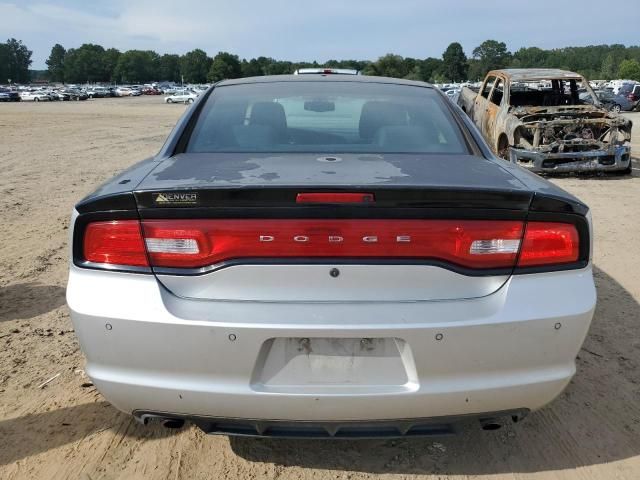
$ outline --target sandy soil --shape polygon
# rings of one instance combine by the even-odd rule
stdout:
[[[65,304],[64,291],[67,274],[68,216],[75,202],[113,174],[156,151],[185,106],[163,104],[158,97],[44,104],[0,104],[0,326],[0,479],[72,479],[337,478],[406,477],[529,479],[640,479],[640,270],[640,173],[637,162],[632,177],[561,178],[553,180],[592,206],[596,232],[595,261],[599,302],[592,328],[578,360],[578,374],[566,392],[549,407],[531,415],[525,422],[494,432],[470,431],[460,436],[434,439],[348,442],[246,440],[207,436],[192,427],[175,433],[158,426],[142,427],[109,405],[82,374],[83,361]],[[640,129],[635,129],[636,152],[640,151]],[[41,389],[39,385],[59,373],[58,377]]]

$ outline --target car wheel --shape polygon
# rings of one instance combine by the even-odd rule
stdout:
[[[39,102],[41,100],[37,97],[35,97],[34,100],[35,102]]]
[[[194,99],[193,98],[189,98],[187,101],[188,104],[190,104],[194,103]]]
[[[169,99],[166,100],[166,103],[171,103],[169,104],[173,103],[173,100],[169,98]]]
[[[610,108],[610,112],[611,111],[615,113],[620,113],[621,109],[621,106],[617,104],[613,104]]]

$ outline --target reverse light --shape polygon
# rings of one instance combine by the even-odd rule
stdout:
[[[489,240],[475,240],[471,243],[470,252],[471,254],[482,255],[490,255],[503,253],[510,254],[515,254],[518,252],[520,244],[520,239],[513,239],[509,240],[501,239],[493,239]]]
[[[186,254],[195,254],[199,253],[199,249],[197,241],[194,239],[185,239],[177,238],[173,239],[169,238],[148,238],[144,240],[149,253],[163,253]]]

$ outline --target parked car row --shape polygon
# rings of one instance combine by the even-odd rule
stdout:
[[[73,85],[59,86],[12,86],[8,87],[0,86],[0,102],[19,101],[32,101],[36,102],[45,101],[86,100],[86,99],[148,95],[169,95],[165,100],[168,103],[191,103],[210,86],[206,85],[191,85],[184,87],[167,84],[154,84],[141,85],[107,86],[94,85],[90,86]]]
[[[68,101],[73,100],[77,101],[82,100],[87,100],[89,97],[85,91],[73,89],[63,89],[59,90],[33,90],[20,92],[19,95],[21,101],[32,101],[36,102],[45,101]]]

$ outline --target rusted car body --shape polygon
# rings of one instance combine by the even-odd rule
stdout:
[[[577,73],[553,69],[507,69],[492,71],[488,73],[478,93],[466,86],[462,90],[457,104],[470,116],[496,154],[538,173],[551,173],[585,171],[631,171],[630,141],[632,124],[630,120],[609,111],[602,106],[586,80]],[[579,99],[579,92],[585,92],[593,98],[591,103]]]

